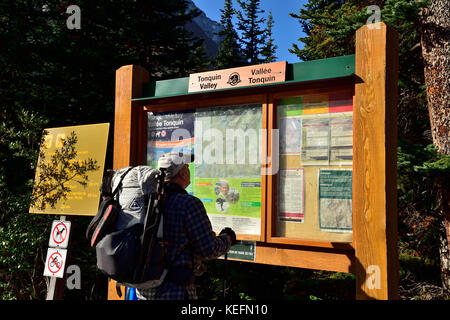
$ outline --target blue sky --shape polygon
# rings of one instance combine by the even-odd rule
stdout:
[[[260,0],[260,8],[266,11],[262,14],[266,19],[271,9],[274,21],[273,36],[278,47],[276,53],[277,61],[283,61],[285,60],[291,63],[299,62],[300,60],[296,55],[289,53],[288,49],[292,49],[292,43],[296,43],[300,48],[304,45],[297,40],[297,39],[304,36],[302,32],[301,27],[297,19],[290,17],[288,13],[293,13],[297,14],[299,11],[308,0]],[[193,0],[197,7],[201,9],[210,19],[219,22],[221,14],[220,9],[223,9],[224,4],[224,0]],[[233,6],[236,10],[240,8],[236,0],[233,0]]]

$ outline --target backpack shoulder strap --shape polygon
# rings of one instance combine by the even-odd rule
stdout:
[[[129,172],[130,171],[134,168],[132,166],[130,167],[125,171],[120,178],[119,182],[117,186],[112,193],[112,197],[114,197],[116,195],[122,184],[122,182],[125,177]]]

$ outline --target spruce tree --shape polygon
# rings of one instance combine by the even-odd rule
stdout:
[[[269,14],[267,21],[267,26],[265,32],[265,41],[266,41],[264,46],[262,49],[261,53],[264,58],[264,63],[268,63],[276,61],[277,57],[275,56],[276,50],[278,46],[274,44],[274,41],[272,31],[273,23],[274,25],[272,11],[270,11]]]
[[[241,36],[240,41],[245,59],[248,64],[258,64],[264,61],[260,56],[264,41],[263,37],[265,30],[261,28],[261,24],[265,22],[265,18],[259,16],[265,11],[260,9],[260,0],[237,0],[242,10],[243,11],[238,11],[237,18],[238,16],[238,28],[241,32]]]
[[[299,20],[303,32],[307,36],[297,39],[304,44],[302,49],[295,43],[291,46],[294,48],[288,51],[295,54],[303,61],[326,58],[336,55],[343,55],[352,53],[354,48],[348,46],[352,46],[352,42],[345,41],[341,42],[332,41],[329,32],[334,31],[335,24],[338,19],[338,15],[343,13],[342,7],[345,1],[325,0],[310,0],[300,9],[298,14],[290,13],[290,16]],[[341,25],[340,27],[348,31],[348,25]],[[354,33],[348,32],[347,37],[352,37]]]
[[[138,48],[139,60],[137,63],[145,67],[155,79],[162,79],[184,77],[191,73],[203,71],[208,68],[209,62],[206,58],[203,47],[203,39],[193,38],[193,33],[187,30],[185,27],[187,23],[200,14],[199,9],[188,10],[187,0],[144,1],[146,0],[138,0],[136,5],[130,7],[130,13],[127,13],[127,19],[129,19],[131,24],[127,37],[133,41],[133,47]]]
[[[222,69],[235,67],[243,65],[244,63],[242,55],[238,41],[240,40],[237,33],[234,28],[232,20],[234,15],[236,14],[236,10],[233,8],[231,0],[225,0],[224,9],[220,9],[221,13],[221,19],[220,21],[224,29],[217,34],[222,37],[222,40],[218,52],[215,58],[215,69]]]

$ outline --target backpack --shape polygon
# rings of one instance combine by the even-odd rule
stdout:
[[[165,262],[165,243],[163,239],[163,229],[164,187],[165,169],[157,170],[149,166],[135,166],[109,172],[105,176],[101,187],[102,199],[97,215],[93,218],[86,231],[86,237],[96,249],[97,265],[98,269],[118,283],[130,287],[141,289],[159,286],[163,281],[174,258],[168,266]]]

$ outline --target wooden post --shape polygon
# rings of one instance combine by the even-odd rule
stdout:
[[[354,126],[353,207],[355,219],[354,228],[356,288],[356,299],[398,299],[398,280],[399,274],[397,244],[397,171],[396,161],[397,131],[396,121],[398,69],[398,34],[383,23],[362,26],[356,33],[356,51],[355,72],[358,79],[355,88]]]
[[[149,73],[142,67],[134,65],[129,65],[119,68],[116,72],[115,112],[114,135],[114,150],[113,169],[116,170],[131,165],[137,165],[142,160],[137,157],[143,152],[137,149],[142,145],[139,142],[139,130],[141,126],[135,125],[141,122],[139,118],[140,110],[138,110],[137,105],[131,101],[131,99],[141,97],[143,84],[149,81]],[[116,282],[111,279],[108,283],[108,300],[123,300],[125,292],[123,286],[121,289],[122,297],[118,296],[116,290]]]
[[[140,112],[137,108],[136,103],[131,102],[131,99],[141,97],[142,93],[142,87],[144,83],[149,82],[149,74],[144,68],[134,65],[129,65],[119,68],[116,72],[115,114],[114,135],[114,156],[113,165],[114,169],[119,169],[126,166],[138,164],[141,159],[137,159],[137,155],[142,153],[137,149],[140,144],[138,142],[138,128],[135,124],[140,123],[138,116]]]

